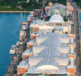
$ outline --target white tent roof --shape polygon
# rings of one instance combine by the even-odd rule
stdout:
[[[36,41],[37,43],[41,43],[45,40],[49,38],[50,37],[36,37]]]
[[[44,70],[42,69],[46,70],[45,69],[51,70],[49,69],[58,70],[59,68],[59,63],[52,59],[48,59],[50,58],[46,59],[45,59],[39,62],[36,66],[37,69]]]
[[[64,66],[68,65],[69,61],[69,58],[66,57],[65,59],[64,57],[62,58],[63,57],[57,58],[58,57],[53,58],[49,58],[37,57],[30,57],[28,60],[28,61],[30,65],[34,65],[34,66],[38,67],[42,65],[56,65],[57,66],[62,65],[66,65]],[[57,64],[58,65],[55,64],[56,62]],[[55,63],[54,64],[54,62],[55,62]]]
[[[70,58],[55,58],[53,59],[59,63],[59,65],[68,65],[69,59]]]
[[[49,22],[64,22],[63,18],[59,15],[53,15],[49,20]]]
[[[68,37],[59,37],[61,38],[57,38],[63,43],[69,43],[70,42],[70,38]]]
[[[68,53],[70,51],[70,47],[55,47],[62,53]]]
[[[34,49],[32,51],[33,51],[33,53],[36,53],[39,54],[39,56],[43,56],[44,53],[44,57],[46,55],[48,56],[48,53],[50,49],[49,49],[49,47],[46,47],[46,46],[33,46],[32,48]],[[62,45],[61,47],[54,47],[54,46],[51,47],[50,45],[51,50],[54,50],[52,51],[52,54],[53,52],[56,53],[55,56],[60,56],[56,54],[62,53],[61,54],[66,54],[66,53],[71,52],[73,53],[72,51],[74,50],[70,49],[70,47],[66,46],[64,48]],[[57,51],[55,52],[55,51]],[[54,57],[54,55],[53,56]],[[72,47],[71,47],[72,48]],[[57,52],[57,53],[56,52]],[[51,56],[52,56],[52,55]]]
[[[33,57],[29,57],[29,61],[28,61],[30,65],[35,65],[40,62],[40,61],[44,59],[45,58],[39,58]]]
[[[35,53],[39,53],[44,49],[48,47],[43,46],[33,46],[33,52]]]

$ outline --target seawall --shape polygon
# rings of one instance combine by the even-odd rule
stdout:
[[[0,13],[29,13],[33,11],[31,11],[0,11]]]

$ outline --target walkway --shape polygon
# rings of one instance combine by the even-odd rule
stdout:
[[[81,76],[81,73],[79,71],[79,57],[80,59],[79,54],[79,49],[80,51],[79,44],[79,38],[78,34],[79,36],[78,29],[79,31],[78,26],[78,9],[80,8],[76,8],[78,7],[74,5],[72,1],[71,3],[71,0],[69,0],[74,9],[73,13],[74,21],[74,31],[76,39],[75,38],[76,46],[76,50],[75,48],[76,54],[76,58],[75,62],[76,66],[76,74],[74,75],[79,76]]]
[[[27,30],[26,34],[26,37],[24,38],[23,45],[20,45],[19,48],[21,50],[19,50],[17,55],[13,56],[16,57],[12,60],[13,66],[12,64],[12,68],[10,68],[10,70],[9,74],[5,74],[8,76],[15,76],[13,74],[14,70],[17,70],[17,65],[19,61],[19,58],[22,58],[22,54],[24,46],[26,49],[26,43],[29,39],[30,38]]]

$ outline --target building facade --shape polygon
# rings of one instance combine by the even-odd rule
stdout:
[[[49,4],[49,6],[45,7],[46,13],[47,11],[47,15],[50,16],[51,14],[51,16],[55,14],[60,14],[62,16],[70,16],[68,15],[72,14],[73,10],[73,8],[68,1],[66,4],[66,6],[61,4],[57,3],[53,5],[51,1]]]
[[[50,17],[52,18],[48,19],[50,20],[46,22],[41,20],[37,20],[33,22],[30,26],[30,35],[38,30],[41,31],[46,30],[51,31],[56,27],[62,27],[63,29],[63,33],[71,33],[71,22],[70,21],[66,22],[64,22],[63,18],[59,15],[54,15]]]

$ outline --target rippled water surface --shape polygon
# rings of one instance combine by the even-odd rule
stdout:
[[[81,11],[79,14],[79,19],[81,23]]]
[[[22,22],[26,22],[27,18],[29,14],[24,14],[22,13],[18,14],[14,13],[10,14],[5,13],[1,13],[0,16],[0,76],[4,76],[6,72],[7,68],[7,65],[9,65],[12,59],[12,58],[9,54],[10,47],[15,44],[16,44],[16,43],[19,39],[19,32],[22,26],[21,25]]]

